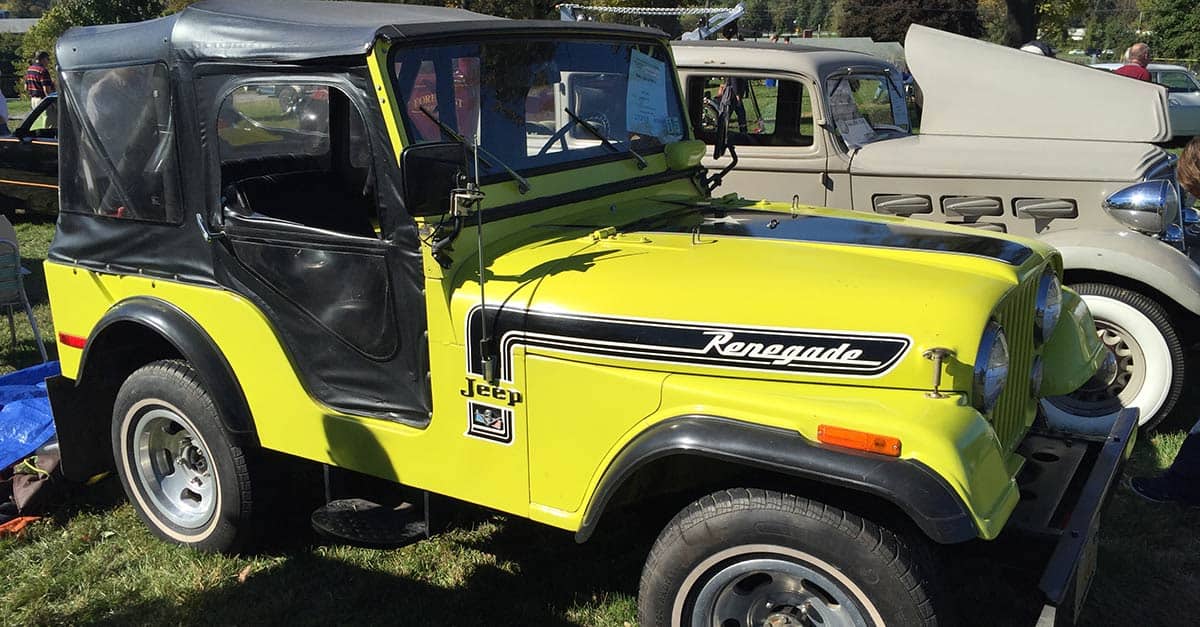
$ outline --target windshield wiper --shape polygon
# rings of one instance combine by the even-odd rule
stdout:
[[[578,125],[582,127],[602,142],[603,146],[615,152],[619,152],[619,149],[612,143],[608,137],[590,123],[578,115],[569,108],[564,108],[564,112]],[[642,156],[632,149],[631,145],[626,144],[626,149],[637,161],[639,170],[647,168],[648,164]]]
[[[457,143],[466,147],[488,167],[499,166],[517,183],[519,193],[524,194],[531,190],[531,186],[528,180],[519,174],[501,160],[490,153],[481,146],[475,144],[457,132],[435,116],[424,106],[419,106],[420,111],[438,126],[443,133]]]

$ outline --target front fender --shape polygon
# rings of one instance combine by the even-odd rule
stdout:
[[[1105,355],[1104,347],[1099,339],[1093,319],[1086,304],[1080,296],[1069,288],[1063,288],[1062,315],[1043,352],[1044,366],[1041,396],[1056,396],[1068,394],[1078,389],[1095,373]]]
[[[1048,233],[1041,236],[1042,241],[1054,246],[1061,251],[1065,271],[1078,270],[1098,271],[1125,277],[1146,285],[1164,294],[1182,307],[1195,314],[1200,314],[1200,267],[1184,253],[1168,244],[1148,236],[1128,230],[1098,230],[1084,229]]]
[[[653,461],[671,455],[697,455],[788,474],[822,483],[827,483],[878,496],[898,506],[931,538],[942,543],[964,542],[979,535],[970,512],[948,483],[928,467],[916,461],[838,450],[811,442],[796,432],[713,416],[691,415],[659,422],[640,434],[622,449],[607,469],[588,505],[575,539],[582,543],[589,538],[606,506],[619,487],[640,468]]]

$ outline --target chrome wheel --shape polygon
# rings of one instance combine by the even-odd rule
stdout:
[[[1145,383],[1146,377],[1146,357],[1143,349],[1134,336],[1112,321],[1096,319],[1095,322],[1100,339],[1115,359],[1115,369],[1103,369],[1077,391],[1069,395],[1052,399],[1055,405],[1076,415],[1093,417],[1111,414],[1130,404]]]
[[[194,529],[206,525],[214,514],[217,502],[217,478],[211,461],[212,457],[208,448],[187,419],[172,409],[158,405],[150,405],[136,418],[130,441],[131,465],[143,491],[156,511],[169,522],[184,529]]]
[[[870,624],[863,611],[848,589],[828,575],[806,564],[772,557],[763,557],[730,563],[718,569],[704,584],[698,593],[693,608],[691,624],[716,627],[757,627],[814,626],[831,627],[850,626],[863,627]]]

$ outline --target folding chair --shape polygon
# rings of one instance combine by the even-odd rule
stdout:
[[[33,331],[43,363],[48,360],[47,355],[34,314],[23,285],[23,275],[30,272],[21,266],[18,246],[15,240],[15,231],[7,219],[0,216],[0,307],[6,310],[10,328],[10,345],[15,347],[16,341],[15,324],[13,314],[15,306],[23,307]],[[14,240],[3,239],[10,231]]]

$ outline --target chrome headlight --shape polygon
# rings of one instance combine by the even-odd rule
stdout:
[[[974,369],[972,404],[982,413],[986,414],[994,407],[1004,389],[1008,375],[1009,357],[1007,342],[1003,329],[997,322],[992,321],[986,327],[980,344]]]
[[[1167,225],[1175,221],[1179,214],[1180,201],[1178,189],[1169,180],[1161,179],[1142,182],[1117,191],[1104,200],[1103,207],[1108,213],[1131,229],[1144,233],[1155,235],[1163,232]]]
[[[1062,290],[1060,281],[1053,269],[1047,268],[1041,279],[1038,287],[1035,308],[1035,322],[1034,337],[1038,344],[1044,344],[1052,335],[1060,316],[1062,307]]]

